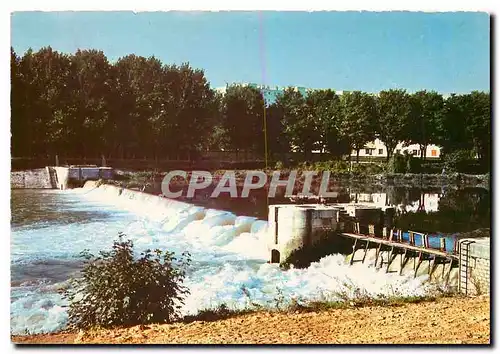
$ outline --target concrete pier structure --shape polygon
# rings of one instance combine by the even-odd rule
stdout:
[[[284,263],[294,251],[313,245],[323,239],[328,238],[326,242],[340,253],[346,254],[346,263],[363,262],[389,273],[418,276],[428,275],[430,280],[469,295],[490,293],[490,237],[456,239],[452,240],[444,236],[430,235],[409,231],[404,238],[402,230],[393,230],[394,207],[379,208],[372,205],[354,204],[306,204],[298,205],[269,205],[269,231],[267,241],[270,263]],[[346,251],[345,242],[352,251]]]
[[[393,215],[391,207],[384,209],[368,205],[356,204],[283,204],[279,205],[270,205],[268,214],[269,230],[267,246],[269,251],[271,263],[281,263],[294,251],[306,246],[311,246],[335,232],[352,231],[354,220],[360,220],[365,225],[372,224],[377,231],[388,225],[384,224],[386,215]],[[370,231],[367,226],[365,231]],[[392,218],[388,224],[392,224]]]

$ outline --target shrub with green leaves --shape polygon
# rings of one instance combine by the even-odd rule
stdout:
[[[398,154],[394,154],[390,159],[388,163],[388,172],[393,173],[405,173],[406,171],[406,158],[404,155]]]
[[[182,284],[185,276],[185,270],[191,261],[189,253],[185,252],[179,260],[174,257],[174,253],[157,249],[155,251],[147,250],[141,253],[139,258],[134,258],[133,245],[131,240],[123,241],[125,235],[119,234],[119,240],[114,242],[111,251],[99,251],[99,256],[95,256],[87,251],[81,252],[86,261],[80,278],[72,279],[71,287],[65,291],[64,296],[69,301],[68,318],[68,328],[81,329],[96,327],[130,326],[139,324],[160,323],[169,323],[179,318],[179,311],[185,295],[189,294],[189,290]]]
[[[446,173],[463,172],[467,170],[468,165],[473,158],[473,154],[468,150],[458,150],[448,153],[446,153],[444,157],[444,168]]]

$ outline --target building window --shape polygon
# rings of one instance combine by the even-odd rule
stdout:
[[[413,150],[413,155],[418,155],[418,150]]]
[[[437,150],[433,149],[432,151],[431,149],[431,156],[436,157],[437,155]]]
[[[396,154],[400,155],[399,154],[401,153],[401,150],[400,149],[396,149]]]
[[[379,155],[383,155],[383,149],[379,149],[378,152]]]
[[[365,154],[368,155],[372,155],[372,149],[367,148],[366,150],[365,148]]]

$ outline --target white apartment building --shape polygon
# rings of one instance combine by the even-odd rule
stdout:
[[[246,86],[255,88],[259,90],[263,93],[266,103],[273,103],[276,99],[279,94],[283,93],[283,91],[290,87],[280,86],[276,86],[264,85],[253,83],[234,83],[230,85],[237,85]],[[312,92],[318,89],[313,89],[300,86],[293,86],[294,89],[299,92],[303,95],[306,96],[308,92]],[[228,87],[230,86],[229,83],[227,86],[215,88],[215,92],[216,91],[222,94],[226,93]],[[344,91],[335,91],[340,96]]]
[[[387,149],[383,142],[376,138],[375,141],[366,144],[364,148],[359,151],[359,157],[387,157]],[[404,154],[404,152],[408,152],[408,153],[421,158],[420,144],[403,145],[403,143],[399,143],[394,150],[394,154]],[[433,144],[427,145],[426,153],[426,157],[431,159],[440,157],[440,147]],[[356,157],[357,152],[354,149],[351,153],[351,157]]]

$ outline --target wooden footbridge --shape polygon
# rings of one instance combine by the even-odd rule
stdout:
[[[385,265],[386,272],[389,272],[389,268],[399,254],[400,256],[400,275],[411,257],[413,261],[414,278],[419,268],[423,261],[428,260],[430,263],[428,272],[431,277],[438,264],[450,264],[446,276],[448,280],[452,267],[459,264],[459,258],[455,244],[453,252],[446,252],[446,239],[441,236],[439,249],[429,247],[429,235],[408,230],[409,240],[403,240],[403,231],[391,229],[388,233],[386,228],[383,229],[382,236],[376,236],[372,225],[369,225],[369,235],[361,234],[359,223],[355,223],[354,228],[354,233],[343,232],[340,235],[347,238],[353,239],[353,250],[349,261],[351,265],[355,262],[360,261],[364,263],[369,248],[376,248],[375,260],[374,265],[381,268]],[[356,251],[364,248],[364,253],[361,260],[355,260],[354,258]],[[417,246],[415,242],[415,236],[420,236],[422,241],[421,246]],[[381,255],[382,251],[388,251],[388,258],[385,263]]]

